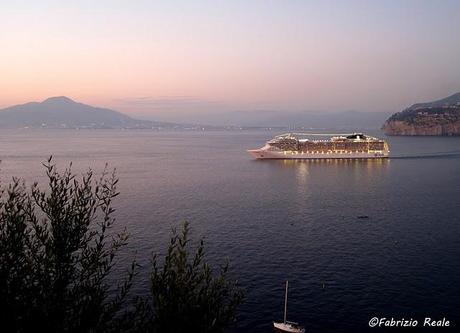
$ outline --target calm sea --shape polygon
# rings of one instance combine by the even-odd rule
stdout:
[[[127,228],[131,235],[130,245],[121,258],[120,267],[124,267],[135,250],[140,264],[147,265],[152,251],[162,252],[166,247],[170,229],[188,219],[195,237],[205,236],[210,262],[218,263],[227,257],[231,260],[233,274],[247,290],[247,301],[242,307],[236,332],[272,332],[271,321],[282,320],[285,279],[290,280],[288,319],[304,324],[309,332],[378,332],[384,329],[368,327],[371,317],[419,320],[419,328],[425,317],[450,320],[454,328],[430,328],[426,332],[444,332],[460,328],[460,138],[388,137],[392,158],[384,161],[255,161],[246,153],[245,149],[258,148],[277,133],[268,131],[168,132],[106,130],[34,130],[4,131],[0,132],[1,178],[3,185],[14,176],[43,181],[44,171],[40,164],[51,154],[61,170],[72,160],[75,172],[81,172],[90,167],[100,172],[106,162],[118,172],[121,195],[116,203],[119,226]],[[147,268],[142,268],[134,293],[144,293]],[[393,328],[390,332],[406,331],[417,332],[421,329]]]

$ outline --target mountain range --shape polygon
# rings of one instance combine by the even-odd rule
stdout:
[[[0,128],[140,128],[213,129],[272,127],[287,129],[320,129],[325,128],[358,129],[377,128],[391,114],[380,112],[362,112],[352,111],[323,113],[307,112],[287,112],[264,110],[256,111],[238,111],[222,113],[191,114],[173,118],[171,122],[140,119],[136,119],[125,114],[106,108],[95,107],[74,101],[64,96],[49,98],[41,102],[34,102],[8,107],[0,110]],[[172,118],[174,113],[169,113]]]
[[[253,120],[253,125],[257,124],[260,126],[283,126],[291,128],[310,129],[342,129],[346,130],[369,129],[375,129],[379,128],[381,123],[390,116],[391,113],[385,112],[344,111],[336,112],[311,112],[305,111],[303,112],[282,112],[271,114],[269,113],[261,114],[258,120]]]
[[[168,128],[181,126],[177,124],[164,122],[158,122],[147,120],[140,120],[132,118],[122,113],[109,109],[96,107],[76,102],[67,97],[61,96],[49,98],[41,102],[34,102],[8,107],[0,110],[0,128],[19,128],[30,127],[35,128],[39,127],[44,128],[161,128],[166,127]]]
[[[337,129],[350,130],[379,129],[381,125],[391,114],[391,112],[340,111],[336,112],[273,110],[254,110],[249,109],[245,110],[233,111],[212,110],[200,112],[181,112],[159,113],[155,116],[164,121],[196,123],[223,128],[282,128],[286,130],[295,128],[300,129]],[[140,116],[149,119],[149,115],[144,113]]]

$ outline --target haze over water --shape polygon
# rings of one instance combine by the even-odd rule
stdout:
[[[13,176],[25,177],[27,181],[44,180],[41,163],[52,153],[61,171],[71,160],[77,173],[91,167],[100,172],[106,162],[117,169],[121,195],[116,199],[118,226],[127,228],[131,235],[129,249],[123,256],[118,269],[123,270],[135,250],[140,264],[147,264],[151,251],[165,251],[171,226],[179,226],[181,221],[188,220],[191,224],[193,235],[205,237],[210,259],[214,264],[230,257],[234,275],[247,290],[247,302],[241,307],[239,324],[234,332],[272,332],[271,322],[282,318],[285,279],[289,279],[291,285],[288,318],[303,323],[309,332],[357,332],[379,330],[367,328],[369,319],[375,316],[423,320],[424,316],[439,318],[445,317],[457,326],[460,322],[460,288],[458,283],[460,276],[460,224],[458,212],[460,192],[460,138],[388,137],[392,157],[388,160],[354,161],[254,161],[244,150],[258,147],[278,133],[268,131],[170,132],[105,130],[5,130],[0,133],[1,179],[5,185]],[[147,272],[142,268],[134,292],[145,292]]]

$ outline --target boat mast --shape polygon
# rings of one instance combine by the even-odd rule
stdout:
[[[287,306],[288,290],[288,280],[286,280],[285,298],[284,317],[284,324],[286,324],[287,318]]]

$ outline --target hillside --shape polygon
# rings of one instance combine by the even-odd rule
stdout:
[[[460,92],[458,93],[457,93],[442,99],[430,102],[421,103],[417,103],[408,108],[407,110],[412,110],[426,108],[444,107],[455,106],[455,105],[460,106]]]
[[[0,128],[22,128],[26,127],[39,128],[147,128],[170,127],[178,126],[176,124],[166,123],[135,119],[116,111],[104,108],[95,107],[88,105],[76,102],[64,96],[48,98],[42,102],[34,102],[13,106],[0,110]]]
[[[383,128],[388,135],[402,135],[441,136],[449,136],[460,135],[460,93],[458,93],[443,99],[431,102],[415,104],[408,108],[400,112],[394,114],[384,123]]]

